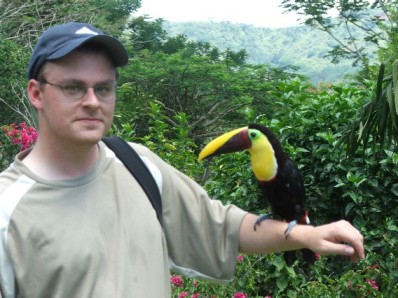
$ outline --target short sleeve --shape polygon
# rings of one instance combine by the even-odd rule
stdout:
[[[236,264],[236,258],[239,252],[239,234],[241,222],[247,213],[234,205],[223,205],[220,201],[211,199],[203,187],[184,174],[162,160],[146,148],[141,146],[134,147],[140,154],[144,154],[160,171],[162,178],[161,188],[163,224],[167,245],[171,268],[187,276],[220,281],[229,281],[233,276]]]

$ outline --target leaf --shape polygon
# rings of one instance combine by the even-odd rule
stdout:
[[[293,267],[287,266],[286,269],[288,273],[291,278],[296,278],[296,273]]]
[[[391,191],[395,194],[393,195],[398,196],[398,183],[397,183],[393,185],[391,189]]]
[[[395,60],[393,64],[392,72],[393,82],[394,89],[395,107],[395,111],[398,116],[398,60]]]
[[[285,275],[281,275],[277,278],[276,283],[277,287],[281,292],[287,287],[288,283],[288,281]]]
[[[354,203],[348,203],[345,209],[345,215],[347,216],[351,210],[355,205]]]
[[[394,112],[397,108],[394,99],[393,88],[393,84],[391,83],[389,84],[388,84],[386,92],[387,94],[387,98],[389,106],[390,113],[393,126],[397,129],[398,124],[396,114]],[[398,88],[396,88],[395,95],[397,95],[396,93],[398,92]],[[396,101],[398,97],[396,96]],[[397,109],[397,114],[398,114],[398,110]],[[396,87],[398,87],[397,85]]]
[[[357,204],[361,204],[363,199],[363,198],[356,193],[352,191],[350,191],[346,193],[348,194],[347,195]]]
[[[277,268],[277,271],[281,271],[282,269],[285,265],[284,260],[281,258],[276,258],[273,263]]]

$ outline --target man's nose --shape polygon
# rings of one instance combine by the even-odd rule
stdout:
[[[99,100],[96,94],[95,95],[94,87],[89,87],[88,86],[87,91],[83,99],[83,103],[86,105],[94,106],[98,106],[99,104]]]

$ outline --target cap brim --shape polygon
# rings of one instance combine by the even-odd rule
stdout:
[[[65,56],[84,44],[92,42],[104,47],[107,51],[112,59],[116,67],[125,66],[128,62],[128,55],[123,45],[116,39],[110,36],[106,35],[95,35],[89,37],[85,36],[79,39],[76,39],[69,43],[69,44],[54,52],[49,56],[48,56],[46,60],[55,60],[61,58]]]

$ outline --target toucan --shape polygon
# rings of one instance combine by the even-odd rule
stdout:
[[[250,153],[252,170],[258,182],[265,200],[268,201],[273,215],[287,222],[288,226],[285,232],[286,239],[295,225],[300,224],[310,224],[308,213],[305,202],[306,196],[302,175],[296,164],[292,160],[284,151],[283,148],[275,134],[266,126],[259,124],[250,124],[250,125],[228,132],[214,139],[203,148],[199,155],[199,160],[227,153],[236,152],[246,150]],[[312,251],[308,249],[301,249],[303,259],[309,263],[314,263],[318,256]],[[284,253],[285,262],[290,265],[295,261],[296,257],[295,251],[288,251]],[[266,214],[259,217],[254,226],[254,230],[264,220],[270,217]]]

